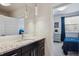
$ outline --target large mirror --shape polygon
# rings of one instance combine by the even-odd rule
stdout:
[[[5,4],[0,4],[0,36],[14,35],[19,35],[20,33],[20,31],[24,31],[24,17],[26,8],[24,7],[27,6],[23,3],[9,3],[11,4],[7,3],[3,3]]]

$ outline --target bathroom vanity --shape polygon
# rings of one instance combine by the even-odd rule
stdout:
[[[45,38],[43,37],[29,37],[27,38],[26,36],[26,39],[20,40],[14,39],[16,40],[10,41],[9,39],[9,43],[7,40],[6,44],[4,41],[4,43],[0,43],[0,55],[3,56],[44,56],[45,54]]]

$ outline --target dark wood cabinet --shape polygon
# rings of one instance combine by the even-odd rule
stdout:
[[[34,43],[31,44],[23,47],[22,48],[22,53],[21,51],[22,55],[23,56],[31,56],[33,54],[31,54],[33,50],[34,46]]]
[[[45,41],[43,40],[39,40],[41,41],[37,42],[38,46],[37,45],[38,49],[37,47],[38,51],[38,56],[44,56],[45,54],[45,44],[44,46],[45,42],[44,44]]]
[[[21,48],[17,49],[16,49],[3,54],[0,56],[21,56]]]
[[[45,44],[44,46],[45,42],[45,38],[43,39],[42,39],[31,44],[24,46],[21,47],[12,51],[2,54],[1,56],[44,56],[45,54]]]
[[[22,55],[25,56],[44,56],[45,54],[45,39],[41,39],[43,40],[40,40],[31,44],[27,46],[24,46],[22,49]]]

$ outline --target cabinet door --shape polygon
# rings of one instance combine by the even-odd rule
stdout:
[[[10,55],[13,56],[21,56],[21,50],[15,50],[17,51],[12,51],[14,52]]]
[[[33,44],[32,44],[22,47],[22,56],[29,56],[33,55],[32,51],[33,53],[32,49],[33,51]]]
[[[5,53],[2,55],[0,56],[21,56],[21,49],[22,48],[18,49]]]
[[[33,43],[34,46],[32,47],[31,52],[31,56],[38,56],[38,46],[37,42]]]
[[[38,56],[44,56],[45,54],[45,47],[44,43],[45,45],[45,40],[43,39],[39,41],[38,44]]]
[[[23,53],[22,52],[22,56],[31,56],[31,52],[32,51],[28,50]]]

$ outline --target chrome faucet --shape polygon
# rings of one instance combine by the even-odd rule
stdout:
[[[24,32],[21,33],[22,41],[24,36],[24,34],[23,36]]]
[[[24,35],[24,30],[22,29],[20,29],[19,31],[19,35],[20,34],[22,38],[21,37],[22,41],[24,36],[23,33]]]

